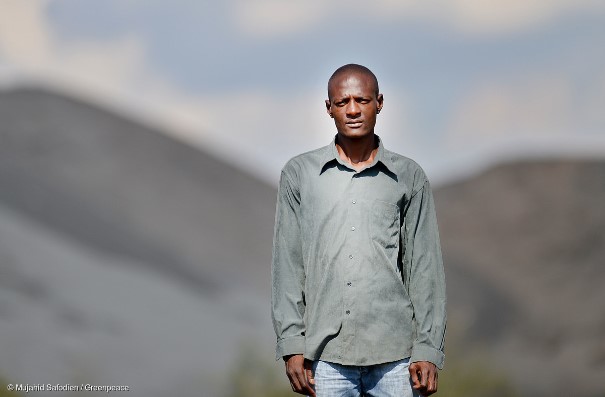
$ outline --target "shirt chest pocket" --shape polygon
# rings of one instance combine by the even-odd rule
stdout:
[[[397,248],[399,240],[399,220],[400,216],[399,211],[399,207],[395,204],[378,200],[374,200],[371,205],[369,224],[370,224],[370,233],[372,240],[376,241],[385,248]]]

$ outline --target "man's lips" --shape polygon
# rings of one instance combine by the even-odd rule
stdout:
[[[360,128],[363,124],[363,122],[361,121],[350,121],[345,124],[350,128]]]

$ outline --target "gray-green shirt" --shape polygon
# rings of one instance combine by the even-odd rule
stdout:
[[[348,365],[369,365],[394,361],[409,357],[413,361],[430,361],[442,369],[446,315],[445,279],[432,192],[424,172],[414,161],[385,149],[380,140],[374,163],[357,172],[340,159],[333,139],[330,145],[294,157],[283,167],[278,190],[272,265],[272,317],[277,339],[276,355],[304,354],[307,359],[328,361]]]

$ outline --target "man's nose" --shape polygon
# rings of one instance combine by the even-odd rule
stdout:
[[[347,104],[346,111],[346,113],[348,117],[356,117],[360,115],[360,109],[359,105],[356,101],[352,100]]]

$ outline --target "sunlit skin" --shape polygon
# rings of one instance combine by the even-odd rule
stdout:
[[[376,156],[378,145],[374,132],[377,116],[383,108],[383,95],[378,92],[378,86],[374,76],[362,70],[353,68],[338,73],[329,80],[328,87],[328,98],[325,102],[328,114],[334,120],[337,131],[336,145],[340,158],[358,171],[371,164]],[[302,354],[284,356],[286,372],[293,390],[297,393],[315,397],[314,387],[315,383],[311,360],[306,360]],[[409,371],[413,387],[423,396],[429,396],[437,391],[437,384],[438,372],[436,365],[428,361],[412,362],[409,367]]]

